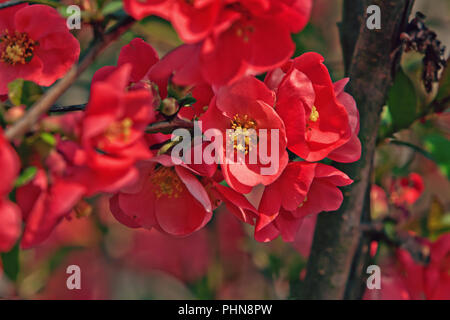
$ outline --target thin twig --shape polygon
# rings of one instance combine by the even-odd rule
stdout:
[[[61,113],[77,111],[84,111],[86,107],[86,104],[79,104],[77,105],[64,106],[56,105],[51,106],[48,112],[51,113]]]
[[[13,1],[9,1],[2,3],[0,3],[0,10],[6,8],[16,6],[27,2],[14,0]]]
[[[435,110],[440,110],[438,109],[442,107],[441,106],[442,101],[435,101],[421,111],[412,121],[403,125],[399,127],[394,127],[392,124],[385,133],[377,138],[377,146],[388,140],[388,139],[393,137],[395,133],[399,132],[405,129],[408,129],[414,124],[418,121],[425,118],[429,116],[435,112]],[[449,102],[444,102],[447,103]]]
[[[135,20],[130,17],[127,17],[116,24],[113,28],[100,38],[95,38],[90,47],[81,59],[79,64],[72,67],[66,75],[43,95],[18,122],[6,130],[5,135],[10,141],[19,137],[28,131],[39,119],[43,114],[47,113],[50,108],[57,100],[76,80],[89,66],[92,63],[102,50],[115,40],[129,28]]]
[[[194,123],[191,121],[185,120],[178,118],[174,118],[173,120],[154,123],[147,127],[147,128],[146,132],[149,133],[168,132],[174,129],[181,128],[190,129],[194,127]]]

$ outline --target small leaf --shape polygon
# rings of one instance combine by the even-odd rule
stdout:
[[[389,142],[392,144],[403,146],[410,148],[416,152],[421,154],[425,157],[429,159],[434,161],[434,159],[432,155],[427,151],[415,145],[408,142],[393,139]]]
[[[436,100],[439,101],[447,98],[450,97],[450,57],[447,61],[447,65],[442,74],[439,83],[439,88]]]
[[[24,79],[18,79],[13,81],[8,84],[8,98],[13,104],[17,106],[24,105],[28,107],[37,101],[41,96],[43,92],[42,88],[33,82],[27,81],[22,80]]]
[[[430,210],[428,214],[427,221],[427,227],[432,236],[433,239],[435,239],[441,234],[440,232],[443,227],[447,227],[444,222],[445,212],[444,206],[442,204],[436,196],[434,196],[431,205]]]
[[[15,187],[19,187],[24,185],[31,181],[35,176],[37,172],[37,168],[33,166],[30,166],[24,170],[16,180],[15,185]]]
[[[186,106],[194,104],[197,100],[189,94],[185,97],[179,100],[178,103],[181,106]]]
[[[443,174],[450,180],[450,141],[446,138],[441,135],[437,134],[429,134],[425,139],[424,145],[426,150],[431,154],[438,165]]]
[[[112,14],[122,9],[123,7],[122,1],[113,1],[108,3],[102,8],[101,13],[105,16]]]
[[[51,134],[47,132],[42,132],[40,136],[41,140],[42,140],[46,143],[51,146],[55,146],[56,145],[56,141],[55,137]]]
[[[0,254],[2,261],[4,274],[11,280],[15,282],[16,282],[20,268],[19,255],[19,245],[20,241],[8,252],[2,253]]]
[[[164,154],[177,144],[182,141],[182,138],[180,137],[176,137],[176,138],[168,142],[162,146],[159,150],[157,154],[160,155]]]
[[[417,98],[413,83],[401,69],[397,74],[393,85],[389,92],[388,103],[389,108],[393,121],[393,125],[396,130],[406,128],[416,119],[417,107]]]

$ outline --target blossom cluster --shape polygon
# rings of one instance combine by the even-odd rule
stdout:
[[[0,250],[9,250],[21,233],[20,216],[25,222],[20,246],[28,248],[43,242],[58,224],[73,211],[83,215],[84,199],[103,193],[111,194],[110,209],[116,219],[130,228],[156,229],[172,236],[186,236],[204,227],[211,219],[216,208],[223,203],[239,220],[253,226],[256,240],[266,242],[281,236],[285,241],[293,241],[305,217],[339,209],[343,199],[341,188],[352,183],[352,179],[331,165],[331,161],[345,163],[356,162],[360,157],[359,116],[355,101],[344,89],[348,79],[333,83],[321,55],[311,52],[292,59],[294,48],[290,33],[299,32],[307,22],[311,5],[309,0],[145,1],[128,0],[124,2],[126,11],[138,20],[149,15],[158,15],[171,21],[185,43],[160,59],[154,48],[138,37],[122,48],[116,65],[100,68],[92,78],[89,102],[82,114],[67,114],[55,120],[56,132],[53,142],[44,146],[33,142],[21,166],[32,166],[37,169],[32,178],[14,189],[15,206],[7,198],[19,171],[19,161],[13,148],[0,133],[0,158],[2,170],[0,196]],[[46,87],[61,78],[78,58],[80,46],[55,10],[41,5],[20,5],[1,11],[0,36],[1,67],[0,94],[8,93],[8,82],[21,77]],[[173,134],[179,127],[193,131],[200,130],[200,141],[196,136],[177,158],[172,151],[187,140]],[[221,162],[207,162],[192,158],[198,148]],[[219,142],[208,136],[208,129],[218,132],[228,139]],[[47,17],[48,24],[36,25],[35,14]],[[230,140],[232,157],[241,155],[240,161],[231,161],[226,153]],[[266,161],[268,156],[276,164],[270,172],[266,170],[273,164]],[[255,151],[258,157],[249,161]],[[266,72],[265,78],[255,76]],[[275,131],[276,135],[262,133]]]

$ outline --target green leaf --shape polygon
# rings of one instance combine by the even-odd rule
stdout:
[[[42,88],[33,82],[22,80],[24,79],[18,79],[13,81],[8,84],[8,92],[9,90],[8,96],[9,100],[16,106],[24,105],[28,107],[37,101],[41,96],[43,92]]]
[[[37,168],[33,166],[32,166],[25,169],[16,180],[15,185],[15,187],[19,187],[24,185],[31,181],[35,176],[37,172]]]
[[[47,132],[42,132],[40,135],[41,140],[48,144],[50,146],[55,146],[56,144],[56,138],[51,134]]]
[[[113,1],[108,3],[102,8],[101,12],[104,16],[109,15],[118,11],[123,8],[123,6],[122,1]]]
[[[447,65],[442,74],[440,80],[438,93],[435,100],[439,101],[447,98],[450,97],[450,57],[447,61]]]
[[[425,148],[433,157],[439,166],[440,169],[445,176],[450,180],[450,141],[442,135],[434,133],[436,134],[431,134],[426,137],[424,142]]]
[[[17,280],[20,268],[19,255],[19,246],[20,240],[9,252],[3,253],[0,254],[2,261],[4,274],[11,280],[15,282]]]
[[[394,140],[394,139],[390,141],[390,143],[395,145],[404,146],[410,148],[416,152],[421,154],[425,157],[433,161],[434,161],[432,154],[418,146],[408,142],[398,140]]]
[[[389,110],[391,114],[395,131],[409,127],[412,122],[416,119],[417,107],[417,98],[413,83],[401,69],[397,74],[393,85],[389,92],[388,101]]]

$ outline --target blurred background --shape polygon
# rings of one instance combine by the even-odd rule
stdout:
[[[109,211],[108,195],[96,198],[75,210],[68,219],[64,220],[43,245],[35,249],[20,252],[20,268],[4,271],[0,275],[0,298],[37,299],[288,299],[293,286],[301,285],[314,231],[315,218],[306,219],[294,243],[285,243],[279,240],[264,244],[255,241],[250,230],[230,214],[223,205],[219,208],[206,228],[186,238],[174,238],[163,235],[156,231],[132,230],[116,222]],[[400,131],[395,138],[418,147],[411,148],[402,144],[380,143],[376,157],[375,185],[372,189],[372,215],[375,220],[393,216],[399,223],[398,228],[433,240],[450,231],[450,113],[445,110],[413,124],[412,129]],[[307,51],[315,51],[323,55],[334,81],[344,78],[344,71],[337,24],[341,19],[342,0],[315,0],[311,21],[303,32],[294,36],[297,46],[296,56]],[[62,105],[82,104],[88,101],[90,80],[95,71],[106,65],[115,65],[121,47],[136,37],[141,37],[157,49],[161,57],[182,42],[167,22],[154,18],[147,18],[135,26],[118,41],[109,47],[69,91],[58,101]],[[450,47],[450,0],[417,0],[413,12],[421,10],[427,17],[427,25],[438,33],[438,38]],[[82,289],[69,291],[66,286],[66,267],[73,264],[81,267]],[[417,57],[411,56],[402,60],[402,67],[413,82],[417,73]],[[92,32],[87,25],[76,34],[83,47],[88,45]],[[379,260],[390,254],[389,248],[379,248],[373,244]],[[392,120],[388,107],[383,114],[383,127],[390,127]],[[112,1],[109,5],[111,10],[116,9],[120,2]],[[90,5],[89,0],[78,3],[85,7]]]

